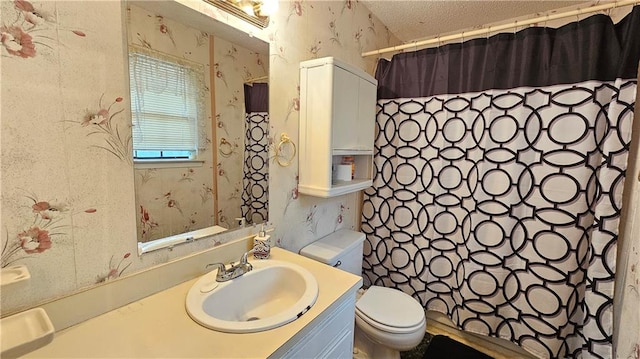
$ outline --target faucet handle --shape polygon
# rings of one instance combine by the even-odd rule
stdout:
[[[228,272],[225,265],[222,263],[210,263],[212,264],[207,264],[205,268],[207,268],[211,266],[216,266],[218,270],[217,269],[216,277],[216,281],[220,282],[232,279],[233,273],[232,269]]]
[[[213,263],[207,264],[205,268],[212,266],[216,266],[218,270],[216,274],[216,282],[222,282],[227,281],[238,277],[252,270],[253,268],[252,264],[248,262],[248,256],[251,251],[250,251],[243,254],[240,261],[237,265],[231,264],[228,270],[224,263]]]
[[[215,263],[206,264],[205,269],[211,266],[216,266],[219,272],[224,272],[226,269],[225,265],[222,263],[217,262]]]

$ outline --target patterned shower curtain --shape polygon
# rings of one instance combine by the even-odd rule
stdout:
[[[397,288],[417,298],[426,309],[446,313],[461,329],[510,340],[542,358],[585,357],[612,358],[613,292],[620,207],[636,92],[636,80],[640,50],[640,8],[636,8],[615,26],[609,17],[599,14],[557,29],[537,28],[393,56],[392,61],[380,60],[376,76],[379,82],[374,186],[365,191],[362,230],[366,234],[364,274],[365,283]]]
[[[255,83],[251,84],[245,84],[244,88],[245,100],[245,128],[243,182],[241,213],[248,224],[265,222],[268,217],[268,148],[269,144],[268,131],[269,125],[268,102],[268,83]]]

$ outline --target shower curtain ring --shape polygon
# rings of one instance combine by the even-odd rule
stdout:
[[[229,157],[233,152],[233,145],[229,142],[223,137],[222,137],[220,141],[219,150],[220,154],[224,157]]]

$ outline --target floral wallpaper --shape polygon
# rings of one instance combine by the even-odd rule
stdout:
[[[124,3],[113,1],[84,2],[15,0],[1,2],[0,51],[2,125],[0,162],[2,174],[1,232],[2,266],[26,264],[31,274],[29,284],[1,293],[2,314],[7,315],[115,278],[238,238],[238,231],[175,247],[172,251],[162,250],[137,257],[137,223],[143,222],[148,231],[160,230],[153,204],[141,208],[136,204],[134,188],[136,182],[162,182],[157,169],[133,169],[130,141],[131,116],[126,53],[128,42],[169,52],[178,49],[180,56],[197,56],[186,52],[179,38],[180,28],[169,19],[141,11],[126,12]],[[248,33],[270,43],[269,59],[217,40],[224,57],[217,64],[216,82],[238,77],[244,80],[270,71],[270,136],[278,139],[283,132],[298,143],[299,81],[299,62],[315,57],[334,56],[372,72],[376,59],[360,57],[360,50],[389,46],[395,40],[383,25],[361,4],[351,1],[281,2],[279,11],[266,29],[261,30],[204,2],[178,1],[181,5]],[[269,215],[275,243],[293,251],[341,227],[356,227],[359,220],[357,195],[353,194],[327,200],[299,195],[297,191],[297,163],[295,159],[289,167],[281,167],[270,161]],[[215,188],[205,186],[196,178],[198,170],[210,170],[207,165],[195,169],[183,168],[168,176],[174,184],[196,183],[189,199],[181,199],[182,191],[171,185],[161,185],[162,190],[150,196],[157,205],[191,218],[186,202],[202,202],[215,193]],[[231,143],[244,134],[233,132],[230,111],[237,111],[229,103],[243,103],[230,97],[223,105],[215,105],[216,142],[223,137]],[[219,155],[214,170],[223,185],[232,171]],[[122,25],[129,17],[136,19],[135,26],[143,26],[129,40]],[[193,47],[208,48],[209,39],[201,33],[193,33]],[[230,212],[221,214],[231,223],[235,215]],[[236,188],[227,185],[227,196],[232,196]]]
[[[2,20],[0,28],[2,85],[1,89],[2,127],[1,140],[2,205],[1,209],[2,267],[18,264],[27,264],[32,279],[18,290],[2,292],[2,312],[10,313],[132,271],[133,267],[141,267],[130,254],[135,252],[135,219],[133,195],[133,174],[131,164],[129,107],[123,52],[122,26],[106,26],[95,17],[116,19],[119,24],[122,17],[121,7],[108,2],[95,2],[86,7],[77,2],[33,2],[17,0],[0,2]],[[110,260],[111,256],[123,259],[120,265]]]
[[[271,19],[271,24],[267,30],[270,47],[272,83],[270,89],[271,98],[270,103],[271,137],[279,139],[281,133],[286,133],[294,143],[298,143],[298,127],[300,103],[299,96],[299,62],[327,56],[333,56],[361,68],[373,75],[376,61],[375,57],[361,58],[361,52],[365,49],[375,49],[396,44],[397,40],[382,23],[369,12],[364,5],[356,1],[291,1],[281,2],[278,14]],[[359,216],[358,194],[351,194],[329,199],[321,199],[299,194],[297,190],[297,179],[298,163],[294,160],[291,166],[283,167],[273,163],[270,167],[270,220],[277,224],[273,237],[282,246],[293,251],[298,251],[307,244],[340,228],[358,228]]]
[[[123,2],[113,1],[48,1],[6,0],[0,2],[0,51],[2,130],[0,134],[1,202],[1,265],[26,264],[32,275],[27,285],[1,293],[1,307],[4,315],[35,306],[42,302],[73,293],[84,288],[238,238],[238,231],[175,247],[173,251],[152,252],[141,257],[136,256],[136,224],[142,218],[150,228],[154,226],[153,212],[135,206],[134,183],[144,177],[135,173],[130,158],[130,119],[126,56],[127,38],[121,25],[126,19]],[[261,30],[204,2],[178,0],[181,5],[268,42],[270,47],[270,136],[278,139],[283,132],[298,143],[299,79],[299,61],[332,55],[373,74],[376,58],[361,58],[360,52],[397,44],[397,39],[359,1],[284,1],[266,29]],[[274,229],[273,238],[278,245],[293,251],[341,227],[356,228],[360,220],[358,195],[352,194],[330,199],[322,199],[301,195],[297,191],[298,164],[295,159],[287,168],[270,162],[269,217]],[[638,247],[639,221],[630,220],[624,231],[626,240],[620,262],[624,273],[616,291],[619,322],[617,348],[617,358],[640,358]],[[167,18],[148,17],[156,30],[133,39],[143,46],[181,46],[175,28]],[[157,196],[159,203],[185,205],[184,201],[174,198],[175,192],[168,188]],[[632,186],[629,192],[633,206],[628,218],[638,218],[639,186]],[[183,181],[195,180],[195,173],[185,168],[174,175]],[[214,192],[214,188],[202,186],[197,193],[206,197]],[[204,45],[209,40],[201,33],[194,38]],[[216,128],[218,136],[226,135],[224,129]]]

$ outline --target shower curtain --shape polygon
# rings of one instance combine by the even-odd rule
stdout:
[[[245,128],[243,182],[241,213],[248,224],[266,222],[268,214],[268,147],[269,143],[268,132],[269,123],[268,104],[268,84],[264,83],[244,84],[245,106]]]
[[[554,29],[537,27],[394,56],[391,61],[380,59],[376,75],[379,82],[374,186],[365,191],[362,230],[367,235],[363,272],[365,283],[397,288],[419,300],[425,308],[446,313],[460,329],[510,340],[541,358],[583,357],[612,358],[613,294],[619,215],[635,100],[640,43],[640,8],[636,8],[615,26],[607,15],[598,15]]]

